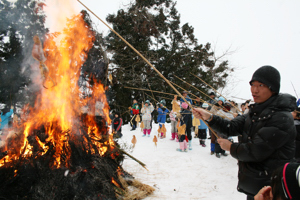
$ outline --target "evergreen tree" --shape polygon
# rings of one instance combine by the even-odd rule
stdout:
[[[24,88],[28,86],[31,80],[28,78],[30,73],[28,69],[30,63],[32,63],[31,51],[33,43],[32,39],[34,35],[39,35],[42,39],[47,31],[44,26],[45,17],[42,11],[43,3],[32,0],[19,0],[14,3],[12,3],[6,0],[2,0],[0,7],[0,49],[1,47],[0,56],[0,102],[10,104],[19,101],[24,101],[26,96],[28,97],[32,91],[26,89],[27,95],[25,95]]]
[[[111,23],[114,29],[151,62],[166,78],[199,96],[206,97],[189,86],[183,83],[174,76],[175,75],[185,80],[206,93],[208,92],[208,87],[190,73],[198,76],[217,89],[226,85],[226,79],[232,70],[228,65],[227,61],[217,63],[214,59],[214,53],[211,49],[210,43],[204,44],[199,44],[194,34],[194,28],[187,23],[182,26],[180,24],[180,16],[176,8],[176,4],[171,0],[137,0],[126,10],[122,9],[118,11],[116,15],[109,15],[106,20]],[[125,107],[131,104],[132,98],[137,98],[140,102],[144,100],[144,96],[142,91],[134,91],[123,88],[123,86],[149,88],[148,83],[150,83],[152,90],[158,90],[163,92],[174,93],[173,89],[162,80],[141,58],[112,32],[107,36],[108,46],[108,50],[113,51],[111,72],[114,78],[112,89],[114,102],[113,104]],[[160,99],[157,96],[156,100]]]

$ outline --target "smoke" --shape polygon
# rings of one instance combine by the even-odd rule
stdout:
[[[46,6],[44,10],[46,14],[47,17],[46,22],[46,26],[49,27],[50,32],[60,32],[64,29],[67,22],[67,19],[79,13],[80,10],[77,1],[71,0],[47,0],[46,2]]]

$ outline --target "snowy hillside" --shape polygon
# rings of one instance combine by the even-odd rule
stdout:
[[[158,139],[157,148],[152,141],[155,133],[157,135],[158,124],[153,124],[153,128],[151,133],[151,137],[142,137],[142,133],[140,128],[134,131],[130,131],[130,125],[124,125],[122,128],[123,137],[119,141],[122,146],[126,145],[129,152],[129,146],[132,146],[131,141],[134,134],[137,140],[136,145],[131,154],[138,159],[146,164],[148,171],[127,156],[123,165],[124,169],[135,176],[135,178],[146,184],[153,186],[156,190],[154,194],[145,199],[191,199],[214,200],[237,200],[246,199],[246,196],[236,190],[238,166],[236,160],[230,156],[218,158],[214,155],[210,155],[210,140],[206,140],[207,147],[199,146],[199,138],[193,138],[192,143],[194,149],[187,152],[179,152],[175,150],[180,146],[177,142],[170,140],[170,124],[166,124],[167,132],[167,137],[164,139]]]

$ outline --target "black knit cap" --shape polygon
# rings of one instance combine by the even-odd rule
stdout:
[[[250,82],[249,81],[250,85],[253,81],[258,81],[266,85],[270,88],[270,90],[278,94],[280,90],[280,81],[281,79],[279,71],[275,68],[271,66],[263,66],[261,67],[255,71]]]

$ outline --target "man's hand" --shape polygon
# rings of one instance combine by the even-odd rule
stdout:
[[[272,200],[273,198],[272,192],[272,188],[270,186],[266,186],[264,187],[254,196],[254,200]]]
[[[211,115],[212,114],[207,111],[201,108],[194,108],[192,112],[193,112],[194,117],[197,117],[195,118],[206,120],[210,118]]]
[[[14,106],[11,106],[11,109],[14,109]]]
[[[223,150],[227,151],[231,151],[230,150],[232,144],[228,139],[218,138],[217,141]]]

